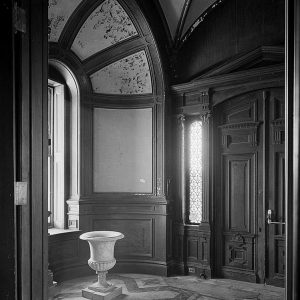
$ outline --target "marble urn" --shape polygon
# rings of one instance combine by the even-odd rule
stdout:
[[[82,296],[89,299],[96,299],[107,300],[112,299],[116,297],[122,293],[122,287],[117,287],[110,283],[106,279],[106,275],[109,270],[116,264],[116,260],[114,256],[114,247],[117,240],[124,238],[124,236],[122,233],[113,231],[93,231],[91,232],[87,232],[81,235],[80,234],[80,239],[88,242],[90,249],[90,259],[88,260],[88,264],[92,269],[96,271],[98,278],[97,282],[93,284],[82,290]]]

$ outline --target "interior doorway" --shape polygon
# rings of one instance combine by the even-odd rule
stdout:
[[[218,276],[240,280],[284,286],[285,262],[285,227],[284,223],[285,209],[285,192],[284,185],[285,181],[284,124],[285,117],[283,88],[260,90],[238,96],[228,100],[217,106],[214,115],[216,119],[215,132],[217,132],[216,145],[216,157],[215,168],[219,170],[215,176],[215,192],[216,198],[215,226],[216,230],[215,235],[216,272]]]

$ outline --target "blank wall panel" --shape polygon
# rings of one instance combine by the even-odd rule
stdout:
[[[152,193],[152,108],[136,109],[113,109],[95,108],[93,116],[94,120],[93,147],[93,182],[94,192],[119,192],[142,193]]]

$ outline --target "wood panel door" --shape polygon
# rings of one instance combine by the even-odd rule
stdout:
[[[226,101],[217,107],[214,112],[216,137],[215,144],[215,183],[214,187],[215,213],[215,269],[217,277],[222,277],[261,283],[266,281],[273,284],[282,282],[284,270],[284,239],[282,226],[278,229],[267,222],[267,210],[278,211],[278,217],[282,217],[284,213],[283,189],[284,177],[284,133],[282,133],[282,125],[284,121],[284,105],[283,90],[271,90],[269,91],[258,91],[243,95]]]
[[[277,90],[268,91],[267,98],[268,100],[266,104],[267,106],[268,130],[269,143],[268,160],[269,164],[267,181],[266,202],[267,216],[269,210],[269,217],[267,217],[266,227],[267,239],[267,251],[266,282],[273,285],[284,286],[285,260],[285,203],[285,169],[284,120],[284,109],[285,105],[284,100],[284,90]]]

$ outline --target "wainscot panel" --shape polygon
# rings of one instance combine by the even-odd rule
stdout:
[[[137,196],[110,199],[104,195],[99,195],[98,198],[92,198],[75,201],[69,203],[69,221],[77,217],[79,221],[79,229],[84,232],[91,231],[99,231],[103,230],[118,231],[123,233],[125,237],[116,243],[115,250],[115,256],[118,262],[111,272],[135,272],[167,275],[169,266],[171,263],[167,256],[167,250],[170,237],[167,237],[167,222],[168,214],[166,209],[167,203],[165,199],[156,197],[146,196],[142,198]],[[86,264],[89,257],[89,248],[87,243],[80,245],[80,262]],[[78,209],[74,209],[77,205]]]

